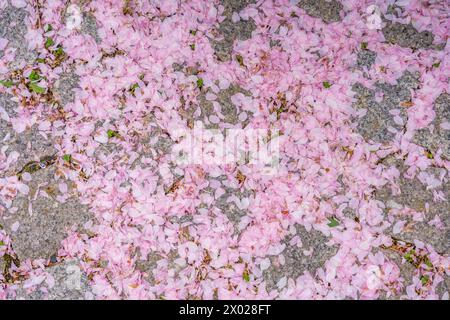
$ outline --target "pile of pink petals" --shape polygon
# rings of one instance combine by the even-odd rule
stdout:
[[[217,1],[136,0],[126,12],[123,0],[99,0],[86,2],[80,10],[95,16],[100,41],[76,28],[69,28],[63,17],[67,14],[66,0],[40,1],[39,13],[34,1],[10,0],[10,5],[28,10],[26,40],[40,58],[33,64],[19,66],[26,78],[36,68],[45,79],[38,83],[41,88],[51,90],[62,74],[70,74],[79,79],[74,101],[64,105],[64,119],[51,118],[52,106],[43,102],[35,103],[32,108],[20,105],[13,116],[0,107],[0,116],[20,134],[35,125],[44,138],[53,140],[59,156],[70,155],[76,166],[67,166],[62,159],[57,164],[67,180],[75,184],[80,201],[88,206],[93,217],[81,230],[71,229],[58,252],[58,260],[77,258],[90,282],[91,291],[85,298],[109,299],[373,299],[395,295],[405,289],[405,299],[448,299],[448,292],[439,297],[436,289],[449,273],[450,258],[437,253],[429,244],[415,240],[416,251],[426,255],[435,268],[433,272],[418,269],[410,283],[402,278],[399,267],[379,249],[392,246],[392,239],[385,231],[395,223],[385,218],[383,203],[374,199],[374,190],[395,184],[399,170],[377,163],[389,153],[404,158],[411,178],[419,175],[422,182],[430,187],[448,179],[449,162],[438,153],[430,160],[422,148],[411,141],[416,130],[429,126],[435,117],[434,102],[439,95],[449,91],[449,44],[441,50],[425,49],[414,50],[387,43],[380,29],[387,21],[380,21],[380,26],[367,27],[367,8],[373,4],[384,15],[388,6],[395,3],[402,8],[398,15],[386,14],[384,19],[411,24],[420,31],[427,30],[434,33],[434,44],[446,43],[449,34],[448,3],[442,0],[426,6],[423,1],[343,0],[342,21],[326,24],[287,0],[260,0],[233,14],[233,22],[252,19],[256,26],[249,40],[235,40],[231,61],[220,62],[216,57],[211,42],[220,38],[216,27],[225,19],[223,6]],[[218,164],[174,166],[170,156],[157,149],[158,137],[144,144],[142,138],[159,127],[172,141],[178,128],[189,130],[182,110],[193,105],[201,115],[199,96],[204,92],[219,112],[203,121],[218,124],[219,128],[243,128],[243,120],[235,125],[225,124],[216,95],[232,85],[239,86],[252,95],[235,94],[232,99],[242,120],[249,118],[246,127],[280,131],[280,163],[276,174],[266,176],[256,164]],[[412,93],[412,107],[407,108],[408,118],[404,131],[394,130],[395,138],[390,144],[366,142],[356,130],[356,118],[362,115],[352,106],[356,98],[351,86],[357,82],[374,90],[376,81],[394,84],[405,71],[420,73],[420,87]],[[297,278],[282,277],[275,287],[267,286],[265,274],[269,269],[286,263],[283,253],[287,245],[295,246],[306,255],[313,254],[296,235],[299,226],[320,232],[329,239],[326,245],[338,247],[337,253],[315,272],[306,272]],[[51,288],[55,283],[42,260],[24,262],[13,271],[23,276],[21,283],[0,284],[0,298],[10,297],[20,285],[30,291]],[[0,179],[0,215],[8,208],[15,197],[28,192],[26,183],[13,176]],[[217,205],[217,200],[230,188],[234,190],[228,200],[247,212],[237,227]],[[0,78],[8,77],[15,52],[6,39],[0,39],[0,49],[5,50],[0,62]],[[369,71],[356,68],[357,54],[363,43],[378,56]],[[18,101],[38,95],[22,85],[9,88],[0,86],[0,92],[13,94]],[[68,58],[54,68],[48,62],[55,56],[45,43],[47,38],[53,38],[52,48],[62,47]],[[9,236],[0,229],[0,256],[12,250]],[[433,166],[447,169],[438,182],[427,176],[425,170]],[[6,170],[16,156],[0,150],[0,170]],[[149,259],[156,261],[147,275],[136,266]],[[176,64],[198,69],[200,73],[193,75],[175,68]],[[359,222],[346,217],[343,212],[347,207],[358,213]],[[273,111],[282,98],[287,110],[278,115]],[[181,175],[183,180],[175,191],[166,192]],[[405,225],[400,222],[393,227],[398,232]],[[0,0],[1,11],[9,2]],[[340,224],[330,228],[330,219]],[[270,46],[271,40],[277,40],[280,45]],[[345,184],[345,193],[341,189],[340,178]],[[60,192],[67,192],[67,186],[61,185]],[[426,273],[428,282],[420,281]]]

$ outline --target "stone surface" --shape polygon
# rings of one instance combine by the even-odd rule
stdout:
[[[16,48],[16,55],[15,60],[10,67],[14,70],[21,62],[29,63],[35,60],[37,56],[36,53],[28,49],[28,44],[25,39],[25,35],[27,31],[27,28],[25,24],[25,19],[28,13],[23,9],[21,9],[10,6],[6,6],[4,10],[0,11],[0,38],[5,38],[9,40],[8,46]]]
[[[301,8],[305,10],[307,14],[313,17],[320,18],[326,23],[338,22],[342,19],[340,15],[343,8],[342,4],[338,1],[334,0],[329,1],[325,0],[301,0],[298,5]]]
[[[79,84],[79,76],[74,73],[76,72],[67,72],[63,73],[55,83],[53,90],[54,96],[59,102],[63,106],[74,101],[75,99],[75,94],[74,89],[78,88]]]
[[[156,280],[154,274],[155,269],[158,268],[158,261],[164,258],[160,255],[154,252],[150,252],[147,257],[143,260],[138,259],[136,262],[136,269],[142,272],[144,277],[152,286],[156,284]],[[176,250],[172,250],[174,251],[170,251],[166,258],[168,262],[167,269],[169,270],[173,270],[177,275],[183,267],[179,265],[174,262],[179,256]]]
[[[410,24],[402,24],[397,22],[395,23],[388,22],[386,26],[382,30],[384,36],[386,41],[392,44],[398,45],[402,47],[410,48],[414,50],[424,48],[426,49],[431,47],[433,43],[434,37],[432,33],[428,31],[419,32]]]
[[[256,3],[256,0],[220,0],[220,4],[224,6],[224,14],[228,16],[231,16],[233,12],[238,12],[242,10],[250,4],[252,4]]]
[[[82,272],[81,268],[77,260],[69,260],[57,264],[53,266],[46,268],[46,272],[50,274],[54,279],[54,286],[50,288],[46,285],[40,286],[47,288],[48,292],[46,293],[39,289],[36,290],[30,293],[23,288],[19,288],[16,293],[16,297],[13,298],[19,300],[25,299],[28,300],[83,300],[92,296],[91,289],[88,283],[88,280],[86,274]]]
[[[323,267],[324,263],[336,254],[338,250],[338,246],[332,246],[326,245],[329,239],[320,232],[313,229],[309,232],[302,226],[297,226],[298,231],[297,235],[301,238],[302,246],[298,247],[297,245],[293,246],[289,245],[290,238],[285,240],[286,248],[282,253],[285,258],[285,265],[277,265],[274,257],[271,258],[271,265],[264,273],[264,278],[266,282],[268,292],[275,288],[278,281],[285,276],[288,278],[296,279],[307,271],[313,276],[319,268]],[[304,250],[313,249],[312,254],[308,256],[304,254]]]
[[[42,158],[55,155],[57,151],[53,146],[53,142],[40,134],[36,125],[19,134],[13,129],[11,124],[0,117],[0,149],[7,148],[5,152],[7,156],[13,152],[18,152],[19,156],[16,162],[12,163],[7,170],[0,174],[0,177],[5,176],[15,175],[27,164],[33,161],[38,161]],[[9,117],[13,117],[17,116],[18,103],[14,101],[12,96],[7,94],[0,94],[0,107],[5,110]]]
[[[443,157],[450,160],[450,130],[445,130],[440,127],[445,122],[450,122],[450,95],[446,93],[442,93],[436,100],[434,104],[434,110],[436,114],[431,126],[417,131],[413,139],[414,143],[426,148],[434,154],[440,149]],[[432,126],[433,130],[430,130]]]
[[[223,38],[221,39],[212,39],[211,44],[215,52],[217,59],[222,62],[230,60],[232,56],[233,47],[235,40],[243,41],[251,38],[251,34],[256,28],[255,22],[251,18],[247,20],[241,20],[235,23],[232,22],[231,17],[234,12],[238,12],[245,8],[249,4],[255,1],[223,1],[221,5],[224,5],[224,14],[226,17],[219,25],[217,29],[218,38]]]
[[[436,291],[441,298],[445,292],[450,292],[450,278],[449,276],[445,276],[443,280],[437,287]]]
[[[242,218],[248,214],[248,211],[245,209],[241,209],[233,202],[227,202],[228,198],[234,195],[240,200],[243,198],[247,198],[251,201],[253,192],[249,190],[231,189],[233,188],[224,187],[225,193],[220,197],[216,200],[215,204],[221,211],[221,212],[225,214],[229,220],[234,226],[235,234],[240,234],[241,230],[239,230],[238,226]]]
[[[416,269],[413,265],[406,261],[402,260],[401,255],[396,252],[389,250],[382,250],[382,252],[389,260],[393,262],[399,267],[400,275],[404,280],[404,284],[409,285],[412,281],[414,275],[416,271]],[[380,295],[380,299],[397,300],[401,299],[401,295],[406,295],[406,286],[403,286],[402,290],[393,294],[388,298],[385,291],[382,291]]]
[[[94,38],[95,42],[100,44],[101,40],[101,39],[98,33],[98,27],[97,22],[94,15],[93,14],[88,12],[84,12],[83,15],[83,20],[81,24],[81,32],[85,34],[87,34]]]
[[[160,127],[158,125],[155,118],[153,114],[147,114],[145,122],[148,126],[146,129],[136,134],[135,150],[139,155],[135,162],[133,162],[132,168],[135,168],[137,166],[146,167],[149,165],[142,163],[143,158],[149,159],[153,159],[159,156],[163,156],[168,155],[172,152],[172,148],[175,143],[171,138],[169,134]],[[103,147],[110,145],[109,143]],[[116,144],[111,144],[114,146]]]
[[[395,166],[400,171],[401,175],[396,183],[400,189],[401,194],[393,194],[390,184],[375,192],[375,198],[386,205],[385,213],[392,216],[394,223],[399,220],[404,220],[408,221],[407,227],[403,231],[398,234],[393,234],[392,227],[387,230],[388,234],[405,241],[412,242],[416,239],[420,240],[433,246],[437,252],[444,254],[450,254],[450,202],[446,201],[433,202],[433,190],[428,190],[417,178],[409,179],[403,176],[407,168],[402,164],[401,160],[396,160],[391,157],[383,161],[388,166]],[[429,206],[429,213],[426,213],[424,222],[414,222],[410,216],[395,216],[391,214],[392,209],[403,207],[411,208],[419,212],[425,212],[427,203]],[[438,229],[427,222],[434,218],[437,213],[444,225],[444,229]],[[450,182],[446,181],[438,190],[442,191],[447,198],[450,199]],[[437,177],[442,169],[433,168],[429,171]]]
[[[240,110],[232,103],[231,98],[234,95],[241,93],[247,96],[251,96],[251,93],[247,91],[236,85],[231,84],[229,88],[220,91],[217,95],[216,101],[220,104],[221,112],[224,116],[224,121],[230,124],[234,125],[240,123],[243,128],[248,124],[251,114],[247,113],[247,119],[244,121],[239,121],[238,117],[240,112]],[[207,129],[216,129],[219,127],[213,123],[207,124],[205,123],[204,119],[210,116],[215,114],[212,102],[205,99],[206,93],[207,92],[203,92],[198,98],[201,110],[201,114],[198,118],[193,120],[203,120],[204,124]],[[195,111],[195,107],[190,110],[191,114]]]
[[[395,123],[392,115],[388,112],[393,109],[400,109],[403,122],[406,123],[406,110],[400,103],[409,102],[411,99],[411,90],[418,88],[418,84],[417,75],[406,72],[397,81],[398,85],[390,85],[386,83],[380,83],[376,85],[377,89],[383,93],[383,99],[380,103],[375,100],[375,91],[366,88],[359,84],[354,85],[352,90],[356,92],[356,101],[353,106],[357,109],[367,109],[366,115],[358,119],[357,131],[368,141],[381,142],[387,142],[393,140],[394,134],[388,130],[391,127],[401,131],[403,127]]]
[[[17,161],[11,165],[5,173],[6,176],[17,174],[23,167],[31,162],[39,160],[56,154],[56,150],[53,146],[53,142],[42,137],[36,127],[31,128],[20,134],[17,134],[6,122],[0,121],[0,129],[6,129],[0,131],[0,139],[4,138],[8,133],[10,138],[8,140],[0,142],[0,147],[8,146],[6,153],[8,155],[14,151],[19,153],[19,157]]]
[[[155,281],[154,276],[152,271],[157,267],[157,262],[163,258],[159,255],[155,253],[149,253],[146,260],[141,260],[139,258],[136,262],[136,269],[142,272],[143,272],[145,278],[150,284],[154,285]]]
[[[76,194],[69,182],[55,179],[56,167],[53,165],[43,169],[39,170],[32,174],[32,181],[28,183],[30,191],[28,196],[20,195],[15,198],[11,208],[17,207],[17,211],[1,217],[1,220],[7,232],[11,236],[13,247],[20,261],[30,258],[31,259],[42,258],[47,259],[58,251],[61,241],[66,237],[68,228],[75,226],[79,227],[89,219],[89,214],[87,206],[81,205],[76,198]],[[73,195],[62,204],[56,197],[61,194],[59,190],[59,184],[62,182],[67,183],[69,190],[69,194]],[[19,227],[15,232],[11,229],[15,222],[19,222]],[[35,194],[38,190],[46,194],[41,194],[35,198]]]
[[[370,69],[371,67],[375,62],[376,57],[376,53],[370,50],[365,49],[367,50],[362,50],[358,52],[357,57],[357,67],[361,69],[365,67],[365,68]]]
[[[0,107],[4,109],[8,114],[11,118],[17,115],[16,108],[18,107],[18,103],[17,102],[12,100],[13,96],[9,94],[5,93],[0,93]],[[5,135],[6,131],[2,130],[0,133],[1,134]],[[1,122],[5,123],[5,122],[1,117],[0,119],[0,124]]]
[[[398,300],[405,299],[406,295],[406,287],[412,283],[413,283],[413,277],[416,276],[418,271],[415,266],[403,259],[399,253],[384,249],[382,251],[385,256],[391,261],[395,263],[399,268],[400,274],[403,279],[403,285],[400,291],[394,293],[388,297],[385,291],[381,291],[379,299],[384,300]],[[450,277],[444,274],[442,282],[437,285],[436,292],[440,298],[444,293],[450,290]]]
[[[20,261],[29,258],[47,258],[59,250],[60,242],[65,236],[66,230],[73,222],[77,222],[79,218],[74,212],[82,212],[81,216],[88,212],[76,200],[70,199],[64,204],[60,204],[55,198],[59,181],[54,180],[54,174],[56,169],[54,164],[56,151],[53,146],[53,142],[40,135],[36,127],[28,128],[22,134],[17,134],[8,122],[0,119],[0,148],[7,147],[6,156],[14,152],[20,153],[17,161],[11,164],[8,170],[2,172],[2,177],[16,174],[24,169],[32,175],[33,180],[29,184],[32,195],[36,190],[37,185],[47,183],[42,189],[46,189],[49,198],[39,197],[32,202],[33,215],[30,216],[28,197],[19,196],[12,205],[17,207],[17,212],[6,212],[1,218],[1,223],[12,239],[12,244]],[[27,64],[33,63],[37,56],[36,52],[30,51],[25,36],[27,30],[25,22],[28,13],[23,9],[7,6],[0,14],[0,36],[9,40],[8,46],[14,48],[16,56],[14,62],[8,67],[13,70],[23,63]],[[12,97],[6,94],[0,94],[0,106],[12,117],[17,115],[17,103],[13,101]],[[11,230],[12,225],[17,222],[19,223],[17,231]]]

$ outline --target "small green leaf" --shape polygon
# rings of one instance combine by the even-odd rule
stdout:
[[[64,55],[64,51],[62,47],[59,47],[53,52],[56,57],[60,57],[60,56]]]
[[[0,241],[0,246],[2,246],[6,244],[2,241]]]
[[[116,131],[109,129],[107,132],[108,138],[118,137],[119,135],[118,131]]]
[[[333,85],[329,83],[331,82],[325,81],[323,83],[323,87],[327,89],[331,87]]]
[[[434,159],[434,157],[431,151],[430,150],[426,150],[425,154],[426,152],[426,157],[429,159]]]
[[[45,63],[45,59],[43,58],[38,58],[35,60],[39,63]]]
[[[45,32],[48,32],[53,30],[53,28],[51,24],[47,24],[45,28]]]
[[[47,48],[47,49],[53,45],[54,45],[54,40],[51,38],[47,38],[45,44],[45,48]]]
[[[282,105],[276,110],[277,118],[278,120],[280,116],[283,112],[287,111],[287,107],[286,109],[284,105]]]
[[[203,80],[202,78],[198,78],[197,83],[197,87],[200,89],[204,88],[203,87]]]
[[[198,30],[190,30],[190,34],[194,36],[196,35],[197,31]]]
[[[362,42],[361,45],[361,49],[366,50],[367,50],[368,46],[368,43],[366,42]]]
[[[428,275],[422,275],[420,278],[422,285],[424,286],[428,283],[430,279]]]
[[[339,225],[339,221],[335,218],[334,217],[327,219],[330,221],[327,225],[332,228],[333,227],[335,227]]]
[[[139,85],[136,83],[135,83],[130,87],[129,91],[130,89],[130,92],[134,93],[137,88],[139,88]]]
[[[71,162],[72,156],[70,154],[66,154],[63,156],[63,160],[67,162]]]
[[[244,64],[244,60],[242,56],[240,55],[236,55],[236,59],[240,66],[242,67],[246,66]]]
[[[46,89],[37,85],[37,84],[32,82],[32,83],[29,84],[29,88],[36,93],[41,94],[45,93]]]
[[[0,84],[8,88],[11,88],[9,87],[13,86],[14,83],[10,80],[0,80]]]
[[[251,281],[250,280],[250,276],[248,270],[244,270],[243,275],[243,279],[247,282]]]
[[[438,68],[440,66],[440,62],[441,61],[437,62],[432,65],[434,68]]]
[[[405,258],[405,260],[412,264],[414,264],[414,258],[413,258],[415,254],[415,250],[410,250],[409,252],[405,253],[403,257]]]
[[[433,268],[433,265],[427,256],[423,259],[425,260],[423,261],[425,265],[426,265],[430,268]]]
[[[191,50],[195,50],[195,44],[191,44],[190,46]]]
[[[35,81],[40,80],[41,78],[41,76],[34,70],[33,70],[28,77],[30,79],[28,80]]]

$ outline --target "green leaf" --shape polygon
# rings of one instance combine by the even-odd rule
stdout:
[[[339,221],[335,218],[334,217],[327,219],[330,221],[327,225],[332,228],[333,227],[335,227],[339,225]]]
[[[190,46],[191,50],[195,50],[195,44],[191,44]]]
[[[409,252],[405,253],[403,257],[405,258],[405,260],[412,264],[414,264],[414,258],[413,258],[415,254],[415,250],[410,250]]]
[[[11,88],[9,87],[13,86],[14,83],[10,80],[0,80],[0,84],[8,88]]]
[[[422,285],[424,286],[428,283],[430,279],[428,275],[422,275],[420,278]]]
[[[280,116],[283,112],[287,111],[287,110],[284,105],[282,105],[276,110],[277,118],[278,120]]]
[[[433,268],[433,265],[427,256],[426,255],[423,261],[423,263],[429,267],[429,268]]]
[[[198,30],[190,30],[190,34],[194,36],[196,35],[197,31]]]
[[[250,276],[248,270],[244,270],[243,275],[243,279],[247,282],[251,281],[250,280]]]
[[[200,89],[204,88],[203,87],[203,80],[202,78],[198,78],[197,83],[197,87]]]
[[[46,89],[37,85],[37,84],[32,82],[32,83],[29,84],[29,88],[36,93],[41,94],[45,93]]]
[[[325,81],[323,83],[323,87],[327,89],[331,87],[333,85],[329,83],[331,82]]]
[[[59,57],[63,55],[64,55],[64,51],[62,47],[59,47],[53,52],[55,56]]]
[[[67,162],[71,162],[72,156],[70,154],[66,154],[63,156],[63,160]]]
[[[45,28],[45,32],[48,32],[53,30],[53,28],[51,24],[47,24]]]
[[[242,67],[246,66],[244,64],[244,60],[242,56],[240,55],[236,55],[236,59],[240,66]]]
[[[429,159],[434,159],[434,157],[431,151],[430,150],[426,150],[425,154],[426,152],[426,157]]]
[[[440,62],[441,61],[437,62],[432,65],[434,68],[438,68],[440,66]]]
[[[45,59],[43,58],[38,58],[35,60],[39,63],[45,63]]]
[[[118,137],[119,135],[118,131],[116,131],[109,129],[107,132],[108,138]]]
[[[0,246],[2,246],[6,244],[2,241],[0,241]]]
[[[35,81],[40,80],[41,78],[41,76],[34,70],[33,70],[28,77],[30,79],[28,80]]]
[[[139,85],[136,83],[135,83],[130,87],[129,91],[130,90],[133,94],[138,87],[139,89]]]
[[[54,40],[51,38],[47,38],[45,44],[45,48],[47,48],[47,49],[53,45],[54,45]]]
[[[366,42],[362,42],[361,45],[361,49],[366,50],[367,50],[368,46],[368,43]]]

